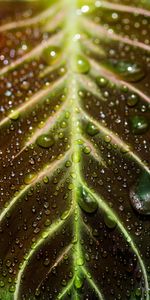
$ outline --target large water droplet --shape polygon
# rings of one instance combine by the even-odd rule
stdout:
[[[43,148],[49,148],[53,146],[55,142],[55,141],[53,136],[49,134],[44,134],[40,136],[39,136],[36,141],[37,145]]]
[[[124,61],[120,62],[113,62],[113,66],[114,68],[126,81],[131,82],[136,82],[142,80],[145,76],[145,72],[141,66],[139,64],[135,63],[131,63]]]
[[[141,214],[148,215],[150,215],[150,174],[144,172],[140,177],[138,181],[136,186],[133,187],[130,193],[130,197],[131,203],[134,209]]]
[[[87,192],[84,188],[80,186],[79,189],[78,197],[78,201],[79,205],[84,212],[88,213],[92,213],[96,212],[96,211],[98,207],[98,205],[96,199]]]
[[[146,132],[149,128],[149,123],[147,119],[148,118],[143,117],[145,116],[140,116],[136,115],[138,116],[132,116],[134,117],[130,118],[130,125],[131,129],[134,134],[142,134]]]

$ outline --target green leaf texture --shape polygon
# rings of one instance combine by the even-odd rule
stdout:
[[[83,300],[150,300],[150,120],[150,2],[145,0],[106,0],[63,0],[57,1],[1,1],[0,10],[0,194],[0,300],[58,300],[62,299]]]

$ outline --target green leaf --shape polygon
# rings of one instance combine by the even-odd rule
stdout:
[[[150,220],[150,166],[149,162],[150,140],[150,14],[148,1],[126,0],[107,1],[99,0],[69,0],[45,1],[1,1],[0,18],[0,163],[1,167],[0,230],[0,300],[64,299],[149,300],[150,294],[150,248],[149,244]]]

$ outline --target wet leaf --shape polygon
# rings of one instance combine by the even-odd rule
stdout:
[[[150,1],[126,0],[74,0],[40,1],[1,1],[0,15],[0,170],[0,300],[92,299],[111,300],[149,300],[150,293],[150,158]]]

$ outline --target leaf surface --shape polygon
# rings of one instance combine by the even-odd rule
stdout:
[[[150,254],[149,238],[150,226],[150,170],[149,166],[150,140],[150,9],[148,1],[103,1],[73,0],[49,1],[45,0],[32,2],[1,2],[0,21],[0,161],[1,168],[0,229],[0,300],[66,299],[149,300]]]

